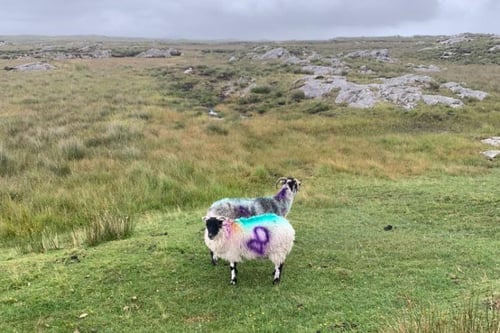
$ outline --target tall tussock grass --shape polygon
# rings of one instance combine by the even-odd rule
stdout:
[[[432,306],[424,309],[410,309],[408,314],[393,327],[383,331],[385,333],[500,333],[500,309],[498,305],[499,300],[498,296],[492,296],[486,300],[481,301],[477,298],[472,298],[466,301],[460,306],[451,310],[446,311],[440,310]]]
[[[114,240],[119,240],[128,238],[133,234],[134,226],[133,220],[128,216],[115,215],[108,212],[95,216],[89,225],[85,227],[83,232],[85,237],[84,239],[84,243],[89,246],[95,246],[101,243]]]

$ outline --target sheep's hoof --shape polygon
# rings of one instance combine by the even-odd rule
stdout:
[[[273,285],[278,285],[280,283],[280,279],[279,278],[275,278],[273,281]]]
[[[214,265],[217,265],[218,261],[217,259],[213,258],[211,259],[212,265],[216,266]]]
[[[235,279],[234,279],[230,281],[231,286],[232,285],[236,285],[237,280]]]

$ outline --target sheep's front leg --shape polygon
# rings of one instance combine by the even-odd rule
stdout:
[[[218,260],[217,256],[214,255],[213,251],[210,251],[210,253],[211,261],[213,265],[217,265]]]
[[[235,262],[230,262],[231,278],[230,284],[235,285],[237,281],[237,276],[236,278],[237,273],[236,264]]]
[[[274,277],[273,282],[273,284],[279,284],[281,276],[281,275],[283,268],[283,263],[278,264],[280,265],[275,265],[275,269],[273,273]]]

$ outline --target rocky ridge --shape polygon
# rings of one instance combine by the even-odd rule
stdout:
[[[252,59],[259,61],[281,61],[287,64],[299,65],[305,75],[294,83],[294,87],[303,92],[306,98],[323,98],[335,96],[334,103],[339,104],[346,104],[351,107],[360,108],[368,108],[382,102],[388,102],[409,110],[421,103],[432,105],[442,104],[454,108],[464,107],[464,99],[476,99],[481,101],[489,95],[485,92],[465,87],[465,83],[447,82],[440,85],[430,76],[411,73],[391,78],[375,78],[372,83],[363,84],[348,81],[346,75],[352,71],[345,59],[362,58],[369,58],[389,64],[397,63],[397,60],[391,57],[388,49],[359,50],[327,58],[322,58],[316,53],[300,57],[283,47],[279,47],[270,49],[260,46],[247,55]],[[442,69],[435,65],[410,65],[409,72],[438,72]],[[439,42],[446,45],[469,41],[467,37],[460,36],[456,38]],[[436,90],[436,86],[443,90],[448,90],[457,97],[446,96],[427,92]],[[375,75],[374,71],[363,65],[357,70],[361,74]],[[315,64],[318,58],[323,65]]]

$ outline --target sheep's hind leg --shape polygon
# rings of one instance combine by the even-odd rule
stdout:
[[[235,262],[231,262],[230,265],[231,275],[231,279],[230,284],[235,285],[237,281],[237,273],[236,264]]]
[[[283,269],[283,263],[278,264],[280,265],[275,265],[275,269],[273,273],[274,277],[273,282],[273,284],[279,284],[281,278],[281,274]]]

